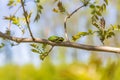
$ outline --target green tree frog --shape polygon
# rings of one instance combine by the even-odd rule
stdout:
[[[64,38],[63,37],[55,36],[50,36],[48,39],[49,41],[54,42],[63,42],[64,40]]]

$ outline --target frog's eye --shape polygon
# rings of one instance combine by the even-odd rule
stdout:
[[[59,37],[59,41],[62,41],[60,42],[64,41],[64,38],[63,37]]]

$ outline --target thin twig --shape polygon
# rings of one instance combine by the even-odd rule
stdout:
[[[17,9],[13,14],[14,15],[19,11],[22,6],[20,5]]]
[[[40,59],[43,60],[49,55],[52,50],[53,50],[54,46],[53,46],[48,50],[50,51],[45,52],[45,53],[40,55]]]
[[[19,6],[16,11],[12,14],[12,16],[16,15],[16,14],[19,10],[21,7],[22,6]],[[8,26],[8,30],[10,31],[11,25],[11,20],[10,18]],[[11,15],[10,14],[10,16],[11,16]]]
[[[11,20],[9,20],[8,29],[6,30],[10,31],[11,25]]]
[[[52,46],[47,53],[46,55],[45,53],[45,57],[49,55],[49,53],[53,50],[54,46]]]
[[[48,52],[48,54],[51,52],[54,47],[53,45]]]
[[[64,23],[65,35],[67,41],[69,41],[68,35],[67,32],[67,25],[66,24],[68,19],[76,12],[80,9],[86,5],[83,5],[79,7],[70,14],[64,18]]]
[[[29,22],[27,18],[28,15],[25,9],[23,0],[21,0],[21,4],[23,9],[24,15],[26,22],[30,35],[34,41],[34,38],[32,32],[30,28]]]
[[[46,54],[44,54],[40,55],[42,61],[43,60],[50,54],[50,53],[54,47],[53,45]]]

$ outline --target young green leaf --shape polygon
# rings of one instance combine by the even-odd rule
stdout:
[[[105,11],[106,9],[106,5],[104,3],[102,6]]]
[[[96,11],[96,13],[98,16],[102,16],[102,13],[100,11]]]
[[[104,0],[107,5],[108,5],[108,0]]]
[[[31,51],[35,53],[39,53],[39,51],[35,49],[31,49]]]
[[[7,5],[11,7],[11,5],[12,7],[15,1],[13,0],[9,0],[9,1]]]
[[[3,43],[2,43],[0,44],[0,48],[2,48],[6,45]]]
[[[30,44],[31,47],[36,48],[37,46],[37,44]]]
[[[110,32],[108,32],[106,36],[107,39],[110,38],[116,34],[112,31]]]
[[[65,12],[66,11],[64,7],[63,6],[62,2],[59,1],[57,5],[60,12]]]
[[[47,46],[47,44],[42,44],[42,48],[44,52]]]
[[[100,20],[100,27],[103,29],[105,29],[105,20],[103,16]]]
[[[83,2],[84,6],[87,6],[88,5],[90,0],[80,0]]]
[[[83,36],[90,35],[86,32],[78,32],[78,33],[73,36],[72,35],[72,40],[75,41]]]
[[[118,29],[119,31],[120,29],[120,25],[117,25]]]
[[[90,8],[94,9],[95,7],[96,6],[92,4],[91,3]]]
[[[40,19],[40,15],[42,12],[42,8],[43,10],[42,4],[41,6],[39,2],[37,3],[36,1],[37,13],[35,17],[34,22],[39,20]]]
[[[39,57],[42,61],[43,60],[48,56],[48,52],[44,52],[43,54],[39,55]]]
[[[58,13],[60,11],[55,8],[53,8],[53,12]]]

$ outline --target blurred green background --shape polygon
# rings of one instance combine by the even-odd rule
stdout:
[[[12,64],[5,65],[0,67],[0,80],[120,80],[120,75],[119,77],[120,71],[120,62],[119,60],[115,62],[113,61],[110,60],[112,59],[107,60],[106,65],[102,64],[102,63],[101,59],[97,58],[94,58],[97,56],[91,56],[91,58],[87,64],[80,62],[75,62],[68,64],[62,63],[58,65],[54,65],[50,60],[50,59],[45,60],[41,65],[41,66],[37,67],[39,66],[35,67],[33,64],[29,64],[22,66],[20,66]]]

